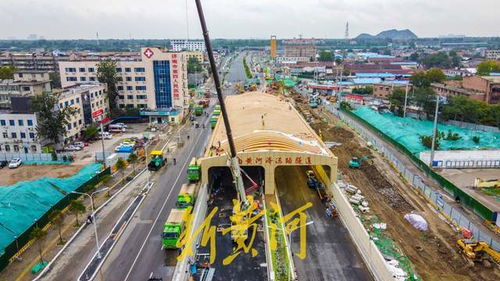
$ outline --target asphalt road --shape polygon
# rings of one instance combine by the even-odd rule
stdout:
[[[371,276],[349,235],[348,231],[338,218],[333,219],[326,216],[325,207],[314,190],[308,188],[305,173],[307,167],[290,166],[292,167],[279,167],[275,173],[277,189],[283,213],[286,214],[302,206],[308,202],[312,202],[312,207],[306,210],[307,222],[314,222],[307,226],[306,258],[303,260],[294,255],[293,259],[296,267],[298,280],[307,281],[347,280],[351,281],[372,280]],[[293,252],[298,252],[300,248],[300,238],[297,231],[291,234]]]
[[[243,61],[244,53],[239,53],[239,54],[233,61],[226,76],[226,81],[232,83],[238,83],[243,82],[246,80],[246,76],[243,65]]]
[[[165,266],[166,253],[161,248],[161,236],[164,222],[175,205],[176,197],[182,184],[187,182],[186,173],[187,166],[193,157],[202,155],[211,131],[207,116],[198,117],[198,122],[205,124],[205,129],[191,127],[188,132],[191,139],[187,140],[186,133],[183,137],[185,145],[173,155],[167,155],[168,158],[176,158],[178,164],[169,166],[157,172],[153,172],[152,180],[155,184],[118,242],[114,250],[104,264],[102,271],[102,279],[97,278],[96,280],[116,281],[139,280],[147,280],[151,272],[165,277],[172,275],[174,263],[170,266]],[[209,109],[213,111],[213,104]]]

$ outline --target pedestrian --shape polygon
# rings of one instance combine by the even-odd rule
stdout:
[[[176,158],[173,158],[173,164],[176,165]]]
[[[326,214],[328,217],[332,217],[332,213],[329,207],[326,207]]]
[[[90,214],[87,218],[87,222],[86,220],[87,224],[89,224],[93,222],[92,220],[92,216]]]
[[[188,134],[187,137],[188,141],[190,138],[190,136]]]

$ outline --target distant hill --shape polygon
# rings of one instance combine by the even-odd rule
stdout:
[[[361,40],[366,39],[386,39],[401,40],[416,39],[418,38],[413,32],[408,29],[401,30],[391,29],[389,30],[385,30],[374,36],[366,33],[363,33],[357,36],[355,39]]]

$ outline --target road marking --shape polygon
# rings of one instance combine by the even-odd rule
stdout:
[[[127,274],[124,279],[124,281],[127,281],[131,274],[133,269],[147,242],[160,216],[163,211],[170,196],[175,186],[179,180],[181,175],[185,175],[182,172],[190,161],[190,159],[192,155],[194,150],[197,146],[193,144],[193,147],[188,155],[190,156],[186,158],[186,161],[181,169],[181,173],[179,173],[166,198],[163,203],[163,204],[156,217],[151,227],[134,260]],[[200,134],[194,144],[198,143],[200,137],[204,134]]]

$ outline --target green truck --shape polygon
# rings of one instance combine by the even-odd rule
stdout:
[[[183,218],[185,210],[183,209],[172,209],[168,218],[164,225],[164,229],[162,235],[162,247],[165,249],[178,249],[178,246],[177,246],[179,238],[184,228],[184,218]]]
[[[215,105],[214,111],[215,110],[219,110],[219,112],[221,108],[220,105]]]
[[[189,165],[187,169],[187,179],[191,182],[196,182],[200,180],[201,176],[201,166],[197,163],[196,158],[193,158]]]
[[[220,109],[215,109],[213,113],[213,116],[217,116],[216,117],[220,116],[221,112]]]
[[[196,105],[194,108],[194,114],[197,116],[201,116],[203,113],[203,106],[201,105]]]
[[[212,118],[210,120],[210,124],[212,129],[214,129],[216,125],[218,120],[218,116],[212,116]]]
[[[176,208],[180,209],[184,209],[190,206],[194,206],[194,201],[196,197],[196,184],[192,183],[188,184],[183,184],[177,198],[176,204]]]

